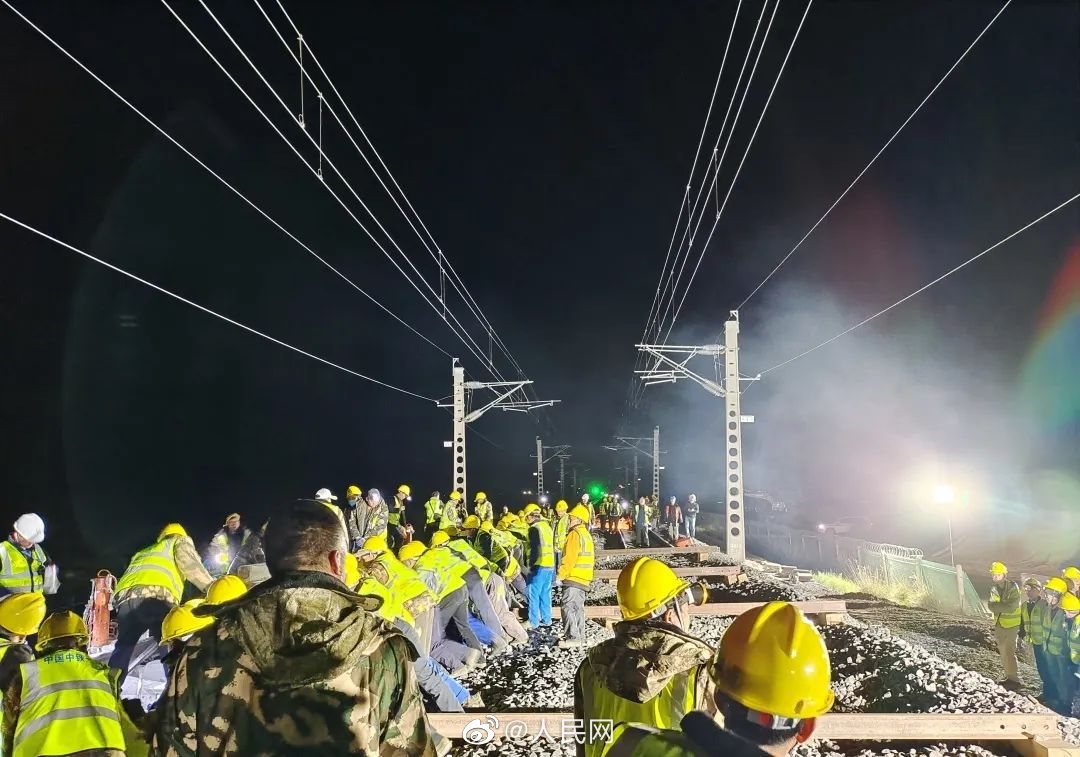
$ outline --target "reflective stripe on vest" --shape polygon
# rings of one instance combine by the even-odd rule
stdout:
[[[22,695],[19,715],[15,730],[13,757],[34,757],[45,754],[69,754],[89,750],[112,749],[124,751],[125,741],[120,723],[117,680],[120,673],[92,660],[83,652],[75,650],[61,650],[21,666]]]
[[[433,524],[442,517],[443,510],[444,506],[442,501],[438,499],[432,498],[425,503],[426,517],[426,522],[429,526]]]
[[[18,547],[9,540],[4,540],[0,552],[0,585],[12,593],[19,593],[35,591],[40,591],[43,585],[43,566],[47,559],[42,549],[37,544],[32,547],[29,559]]]
[[[410,626],[415,626],[415,618],[405,607],[399,595],[391,591],[385,586],[373,578],[365,577],[356,589],[356,593],[360,595],[369,595],[376,596],[382,599],[382,605],[375,611],[376,615],[392,624],[399,621],[403,621]]]
[[[116,586],[116,593],[137,586],[161,586],[168,590],[178,605],[183,593],[184,579],[177,565],[174,554],[178,536],[170,536],[136,553]]]
[[[463,574],[472,567],[458,558],[449,550],[434,548],[426,551],[418,558],[414,570],[435,576],[436,595],[439,602],[465,585]]]
[[[424,582],[415,571],[387,552],[378,557],[378,561],[387,571],[388,578],[386,586],[391,592],[400,597],[402,605],[413,614],[425,611],[436,603],[436,598]]]
[[[530,559],[530,564],[539,567],[554,567],[554,539],[551,525],[548,521],[541,519],[530,525],[530,531],[535,528],[540,536],[540,555],[534,560]]]
[[[1021,607],[1023,603],[1020,594],[1019,586],[1014,582],[1006,581],[1004,587],[1005,591],[1003,597],[999,587],[995,585],[991,590],[990,597],[990,601],[1007,601],[1014,598],[1019,601],[1019,606],[1014,610],[1003,612],[995,616],[995,625],[1005,628],[1011,628],[1018,627],[1021,622]]]
[[[1071,662],[1074,664],[1080,663],[1080,616],[1072,619],[1066,619],[1068,631],[1068,650]]]
[[[574,581],[586,584],[591,583],[593,579],[594,559],[594,550],[593,541],[590,534],[584,524],[573,527],[572,532],[577,535],[578,551],[574,565],[569,571],[565,578]]]
[[[494,529],[486,531],[482,530],[478,532],[474,544],[474,549],[491,562],[498,565],[508,558],[507,550],[493,535]]]
[[[1033,603],[1025,602],[1022,606],[1022,619],[1026,637],[1033,646],[1041,646],[1045,644],[1047,635],[1048,607],[1044,601],[1038,600]]]
[[[645,724],[653,727],[670,729],[678,728],[684,715],[696,708],[695,694],[698,666],[673,676],[665,687],[650,700],[640,703],[625,699],[611,692],[595,680],[587,658],[579,672],[584,703],[583,710],[591,720]],[[584,743],[585,757],[602,757],[610,751],[612,744],[604,742]],[[588,736],[592,730],[589,723],[584,723],[584,732]]]
[[[492,566],[489,560],[474,549],[465,539],[459,537],[448,542],[445,546],[471,565],[479,571],[490,571]]]

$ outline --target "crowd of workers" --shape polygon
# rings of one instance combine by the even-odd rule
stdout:
[[[1018,673],[1018,649],[1023,640],[1030,644],[1042,688],[1037,698],[1049,707],[1064,715],[1080,715],[1080,681],[1080,619],[1080,569],[1074,566],[1066,567],[1060,576],[1051,577],[1044,583],[1034,577],[1027,578],[1022,587],[1009,577],[1007,568],[1002,562],[993,562],[990,573],[993,583],[987,605],[994,617],[994,632],[1004,671],[1004,677],[999,683],[1008,688],[1019,689],[1021,685]]]
[[[21,516],[0,552],[0,685],[4,692],[2,742],[4,755],[209,755],[333,753],[444,755],[450,743],[430,727],[426,713],[484,706],[482,701],[456,678],[529,638],[529,628],[551,628],[553,587],[561,587],[561,647],[585,646],[585,600],[596,556],[591,528],[604,525],[604,509],[591,510],[587,495],[572,507],[561,500],[548,510],[532,503],[516,513],[496,508],[481,491],[468,508],[456,491],[445,502],[434,492],[415,524],[408,519],[409,488],[403,484],[395,494],[396,506],[351,487],[343,510],[329,490],[286,505],[255,532],[230,513],[202,559],[183,526],[172,522],[132,558],[116,586],[117,644],[107,664],[90,658],[85,620],[70,611],[46,616],[44,527],[37,516]],[[738,617],[715,649],[691,633],[690,606],[706,601],[707,592],[656,560],[643,556],[621,570],[616,589],[621,618],[613,638],[590,647],[574,681],[575,719],[583,724],[582,757],[787,753],[814,733],[815,720],[832,706],[828,655],[818,631],[792,604],[771,602]],[[1047,704],[1064,713],[1072,712],[1080,650],[1080,570],[1070,568],[1043,584],[1028,578],[1024,598],[1002,564],[994,563],[990,602],[1008,685],[1016,685],[1016,640],[1026,638],[1032,644]],[[165,693],[149,713],[120,695],[135,646],[144,635],[160,643],[152,657],[162,660],[169,675]],[[251,560],[265,563],[267,579],[249,586],[234,571]],[[534,634],[535,643],[551,643],[555,630]],[[513,608],[527,605],[529,621],[521,623]],[[183,601],[193,587],[200,596]]]

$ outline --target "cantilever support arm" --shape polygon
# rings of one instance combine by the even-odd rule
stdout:
[[[465,422],[469,423],[476,420],[489,410],[498,405],[498,403],[509,397],[524,386],[529,382],[521,381],[523,382],[507,382],[503,385],[511,386],[508,390],[501,394],[497,395],[495,399],[491,401],[487,404],[469,413],[465,417]]]

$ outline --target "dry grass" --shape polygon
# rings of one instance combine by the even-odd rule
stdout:
[[[930,593],[926,585],[915,576],[907,580],[895,579],[890,580],[880,573],[864,566],[854,566],[850,577],[835,573],[815,573],[814,580],[839,593],[866,593],[897,604],[910,607],[930,607],[932,603]]]

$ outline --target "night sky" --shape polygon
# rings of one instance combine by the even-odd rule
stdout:
[[[644,436],[659,422],[664,434],[666,492],[717,497],[720,402],[691,386],[659,387],[632,413],[624,405],[638,340],[648,313],[734,13],[735,3],[293,3],[286,6],[419,214],[530,379],[538,396],[563,402],[534,416],[491,412],[470,436],[470,486],[517,507],[533,481],[533,438],[573,445],[573,458],[592,469],[581,480],[619,481],[618,461],[601,448],[617,430]],[[124,551],[171,518],[208,533],[233,509],[256,521],[284,500],[354,483],[390,490],[407,480],[419,497],[449,488],[449,413],[309,360],[189,308],[6,223],[0,223],[0,313],[3,518],[37,509],[61,539],[80,539],[97,554]],[[746,393],[748,485],[836,514],[892,497],[891,473],[947,450],[956,467],[978,468],[1013,499],[1033,504],[1033,470],[1080,477],[1077,292],[1066,280],[1070,249],[1080,243],[1079,212],[1071,206],[924,295],[845,339],[777,372]],[[0,12],[0,211],[302,349],[432,399],[450,394],[450,358],[395,322],[233,195],[7,9]],[[752,375],[882,308],[1072,196],[1080,180],[1080,11],[1075,3],[1022,3],[1016,0],[839,207],[743,312],[743,371]],[[714,341],[726,316],[812,225],[1001,7],[999,3],[818,2],[813,6],[696,279],[672,341]],[[473,380],[492,379],[159,2],[13,2],[22,12],[319,254],[464,365]],[[436,265],[326,112],[323,148],[436,290]],[[225,3],[218,16],[294,112],[299,109],[300,72],[253,3]],[[197,2],[169,1],[310,161],[318,158],[312,147]],[[728,158],[736,166],[806,4],[782,1]],[[741,63],[761,3],[746,0],[733,42],[729,74]],[[486,351],[485,334],[452,292],[448,304]],[[317,123],[317,101],[310,85],[304,95],[309,132]],[[362,218],[364,213],[337,176],[326,180]],[[726,73],[716,101],[725,108],[734,82]],[[283,31],[287,23],[274,2],[261,2]],[[515,373],[495,349],[496,367],[509,378]],[[1058,346],[1039,358],[1041,336]]]

